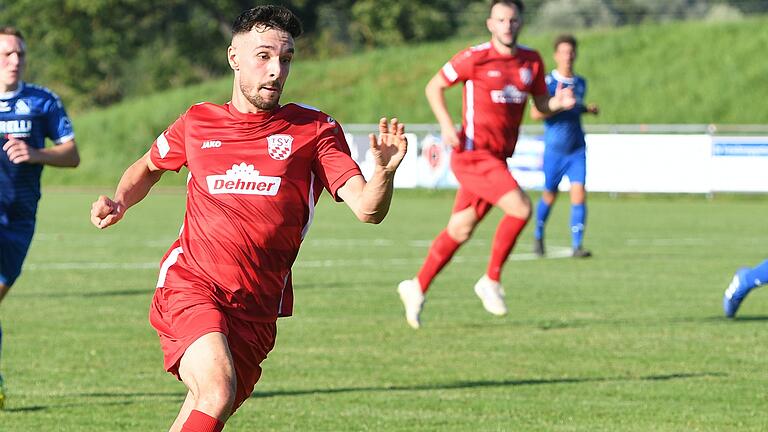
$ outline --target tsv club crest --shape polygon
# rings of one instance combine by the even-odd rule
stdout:
[[[519,71],[519,75],[521,80],[525,86],[527,86],[531,83],[532,79],[532,71],[528,68],[521,68]]]
[[[268,148],[268,153],[271,158],[279,161],[287,159],[291,155],[293,138],[291,135],[281,134],[267,136]]]

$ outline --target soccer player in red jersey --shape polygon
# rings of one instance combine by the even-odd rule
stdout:
[[[324,188],[338,201],[344,201],[362,222],[379,223],[387,215],[392,195],[394,174],[406,151],[405,127],[396,120],[380,119],[378,138],[370,134],[370,145],[377,164],[367,183],[350,154],[340,126],[329,116],[317,110],[295,104],[279,105],[294,54],[294,40],[301,32],[301,23],[291,11],[278,6],[259,6],[242,13],[234,22],[232,42],[228,50],[228,61],[235,74],[231,101],[223,105],[203,103],[192,106],[155,140],[149,152],[127,169],[119,182],[113,199],[102,196],[92,205],[91,222],[101,229],[117,223],[131,206],[142,200],[164,172],[188,166],[187,203],[183,229],[164,257],[148,318],[160,337],[166,369],[186,384],[189,393],[170,431],[220,431],[228,418],[250,395],[261,374],[260,364],[274,346],[277,318],[292,313],[291,267],[313,218],[315,204]]]
[[[506,160],[514,151],[524,110],[530,94],[538,111],[549,113],[572,108],[576,102],[571,89],[560,89],[550,98],[544,79],[544,65],[538,52],[516,44],[523,22],[523,2],[518,0],[493,0],[486,23],[491,36],[490,42],[466,49],[455,55],[426,85],[426,96],[440,125],[443,142],[452,147],[451,167],[459,183],[454,205],[447,227],[435,239],[416,278],[403,281],[398,285],[398,292],[405,307],[406,321],[414,328],[419,328],[424,296],[435,276],[449,261],[458,248],[469,239],[474,229],[494,205],[505,212],[494,236],[487,272],[474,287],[486,310],[495,315],[504,315],[507,311],[500,282],[502,268],[531,213],[530,200],[508,170]],[[447,88],[460,82],[464,84],[462,128],[457,132],[446,105],[444,93]]]

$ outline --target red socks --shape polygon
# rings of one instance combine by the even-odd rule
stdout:
[[[450,260],[455,252],[459,248],[460,244],[450,237],[444,229],[435,239],[432,244],[424,263],[417,276],[422,292],[426,292],[433,279],[437,274]]]
[[[224,423],[223,423],[217,419],[197,410],[192,410],[188,418],[182,427],[181,432],[221,432],[224,427]]]
[[[513,217],[505,215],[500,221],[494,236],[490,259],[487,271],[487,275],[491,280],[500,281],[500,277],[503,266],[511,252],[521,231],[525,226],[528,220]]]

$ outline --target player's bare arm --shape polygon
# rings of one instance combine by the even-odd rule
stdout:
[[[160,178],[164,170],[159,169],[152,162],[148,151],[144,156],[131,165],[123,174],[112,199],[102,195],[92,204],[91,215],[91,222],[99,229],[107,228],[121,220],[128,208],[142,200],[148,193],[152,187]]]
[[[553,114],[562,111],[568,110],[576,106],[577,101],[572,89],[563,87],[561,82],[557,87],[554,95],[550,96],[546,94],[533,96],[534,107],[542,114]]]
[[[557,112],[543,113],[537,109],[534,102],[531,106],[530,115],[533,120],[544,120],[556,114]],[[583,112],[597,116],[599,113],[599,106],[596,104],[590,104],[581,107]]]
[[[536,108],[535,100],[531,102],[530,117],[534,120],[545,120],[555,114],[553,113],[544,113],[540,111]]]
[[[56,167],[77,167],[80,162],[79,154],[74,140],[67,141],[55,146],[39,149],[29,145],[22,139],[11,137],[3,146],[3,151],[7,154],[10,161],[15,164],[25,163],[34,164],[48,165]]]
[[[426,96],[433,112],[441,128],[442,142],[456,149],[459,145],[459,137],[449,112],[447,106],[444,94],[446,89],[451,86],[439,72],[430,80],[425,89]]]
[[[381,118],[379,122],[379,134],[377,138],[373,133],[369,135],[371,151],[375,161],[374,171],[369,181],[365,181],[362,176],[355,176],[349,179],[338,191],[339,196],[345,201],[359,219],[364,222],[377,224],[381,222],[388,212],[392,197],[395,172],[405,156],[407,149],[407,140],[404,133],[404,125],[395,118],[388,122],[386,118]]]

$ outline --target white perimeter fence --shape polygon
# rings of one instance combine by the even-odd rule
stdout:
[[[587,189],[598,192],[645,192],[690,193],[739,192],[768,192],[768,125],[586,125],[587,161]],[[451,150],[442,145],[438,125],[407,125],[409,150],[396,176],[395,186],[399,188],[454,188],[458,185],[450,169]],[[542,160],[544,147],[542,126],[523,126],[513,158],[508,159],[508,166],[524,189],[541,190],[544,183]],[[373,169],[367,134],[378,130],[376,125],[351,124],[345,126],[346,136],[354,158],[360,165],[367,178]],[[566,189],[569,185],[566,177],[559,187]]]

